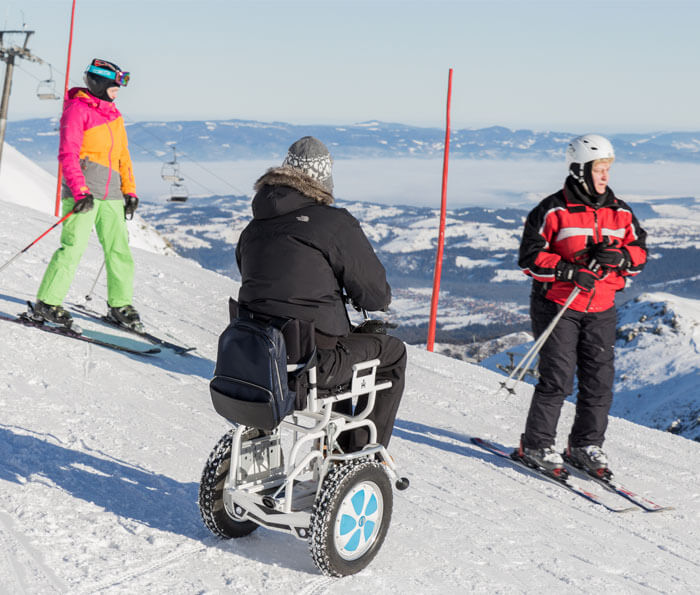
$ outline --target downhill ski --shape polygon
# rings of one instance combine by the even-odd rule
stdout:
[[[0,313],[0,320],[3,320],[20,324],[50,333],[57,334],[107,348],[140,356],[156,354],[160,352],[160,348],[154,347],[146,349],[141,349],[120,344],[107,340],[102,339],[92,335],[78,332],[62,326],[53,326],[49,323],[33,320],[28,314],[24,313],[17,316],[10,316]]]
[[[592,479],[602,486],[606,489],[621,496],[647,512],[659,512],[673,510],[673,507],[660,505],[627,489],[613,478],[600,477],[591,472],[573,465],[565,455],[564,459],[571,469],[581,474],[583,477]]]
[[[603,501],[595,494],[587,490],[573,481],[568,476],[560,477],[556,477],[545,472],[543,469],[530,467],[520,460],[516,458],[512,458],[510,454],[497,445],[486,440],[476,437],[472,437],[470,442],[491,453],[508,460],[513,464],[531,473],[535,474],[567,489],[593,503],[601,506],[611,512],[620,513],[633,511],[638,509],[633,507],[619,508],[609,505]]]
[[[196,347],[188,347],[171,342],[161,338],[146,331],[140,331],[121,324],[117,321],[90,308],[85,305],[72,303],[69,307],[74,311],[99,321],[104,322],[116,328],[132,333],[141,337],[156,345],[170,349],[179,355],[184,355],[196,349]]]

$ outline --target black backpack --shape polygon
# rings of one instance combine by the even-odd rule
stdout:
[[[286,365],[287,361],[286,348],[281,329],[254,319],[237,319],[232,321],[219,338],[217,361],[214,378],[210,381],[210,391],[215,411],[232,422],[265,430],[273,430],[293,408],[294,400],[288,388]]]
[[[287,369],[288,356],[286,343],[291,340],[291,363],[297,363],[299,356],[300,321],[262,315],[246,310],[231,300],[231,322],[219,338],[215,375],[210,383],[210,392],[215,411],[232,422],[269,431],[275,428],[294,409],[296,398],[298,408],[304,408],[305,388],[297,391],[290,390]],[[307,329],[302,322],[302,334],[306,337],[313,336],[313,324]],[[301,354],[308,353],[308,347],[304,344]]]

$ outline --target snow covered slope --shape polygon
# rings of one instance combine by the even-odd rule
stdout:
[[[690,593],[698,590],[700,528],[700,443],[612,418],[606,446],[619,478],[630,488],[676,510],[655,514],[611,514],[559,487],[522,472],[470,445],[469,437],[479,435],[513,446],[521,432],[531,387],[523,385],[515,396],[496,391],[500,377],[480,367],[410,347],[407,386],[390,449],[412,487],[395,495],[393,519],[386,542],[373,563],[363,573],[337,581],[318,575],[304,542],[263,529],[237,541],[220,541],[208,533],[199,518],[196,502],[200,474],[209,451],[229,426],[211,407],[207,384],[213,369],[218,335],[227,322],[226,297],[237,292],[237,284],[194,263],[135,249],[137,267],[135,302],[146,324],[199,349],[185,358],[166,351],[150,358],[130,356],[0,321],[0,584],[6,593],[368,593],[657,593]],[[21,312],[24,300],[32,298],[57,239],[41,241],[0,275],[0,313]],[[0,236],[0,259],[5,260],[54,221],[51,215],[4,201],[0,206],[9,225]],[[91,241],[68,301],[81,299],[102,262],[96,240]],[[574,412],[568,403],[562,415],[560,447]],[[104,307],[105,287],[101,278],[93,304]]]
[[[56,185],[56,178],[34,163],[6,142],[3,146],[2,161],[0,168],[0,201],[10,202],[33,208],[43,213],[53,214],[55,207]],[[130,243],[133,246],[161,254],[174,255],[175,253],[165,240],[136,213],[134,217],[129,223]],[[27,243],[35,239],[28,238]],[[17,249],[23,249],[25,244]],[[50,221],[47,227],[54,222]]]
[[[620,309],[617,345],[618,361],[615,391],[614,413],[632,421],[661,429],[666,429],[700,442],[700,357],[700,301],[685,299],[666,293],[641,294]]]

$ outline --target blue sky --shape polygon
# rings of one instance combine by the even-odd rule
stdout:
[[[117,104],[129,120],[216,119],[235,118],[298,123],[346,124],[374,119],[424,126],[443,126],[448,68],[454,68],[452,118],[453,127],[481,127],[493,125],[574,132],[641,132],[663,130],[700,130],[700,81],[697,76],[700,57],[700,3],[692,0],[529,1],[521,0],[282,1],[260,0],[78,0],[71,80],[78,84],[91,57],[110,58],[132,73],[132,82],[121,93]],[[29,49],[52,64],[59,88],[63,86],[71,0],[5,0],[0,10],[2,29],[26,28],[36,30]],[[16,67],[8,119],[57,116],[60,102],[41,102],[34,95],[39,80],[48,77],[48,68],[22,61]]]

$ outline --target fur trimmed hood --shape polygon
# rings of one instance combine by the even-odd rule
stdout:
[[[323,187],[321,183],[296,169],[286,166],[271,168],[257,180],[254,186],[254,190],[258,192],[265,186],[287,186],[323,205],[329,205],[333,204],[334,200],[333,194]]]

